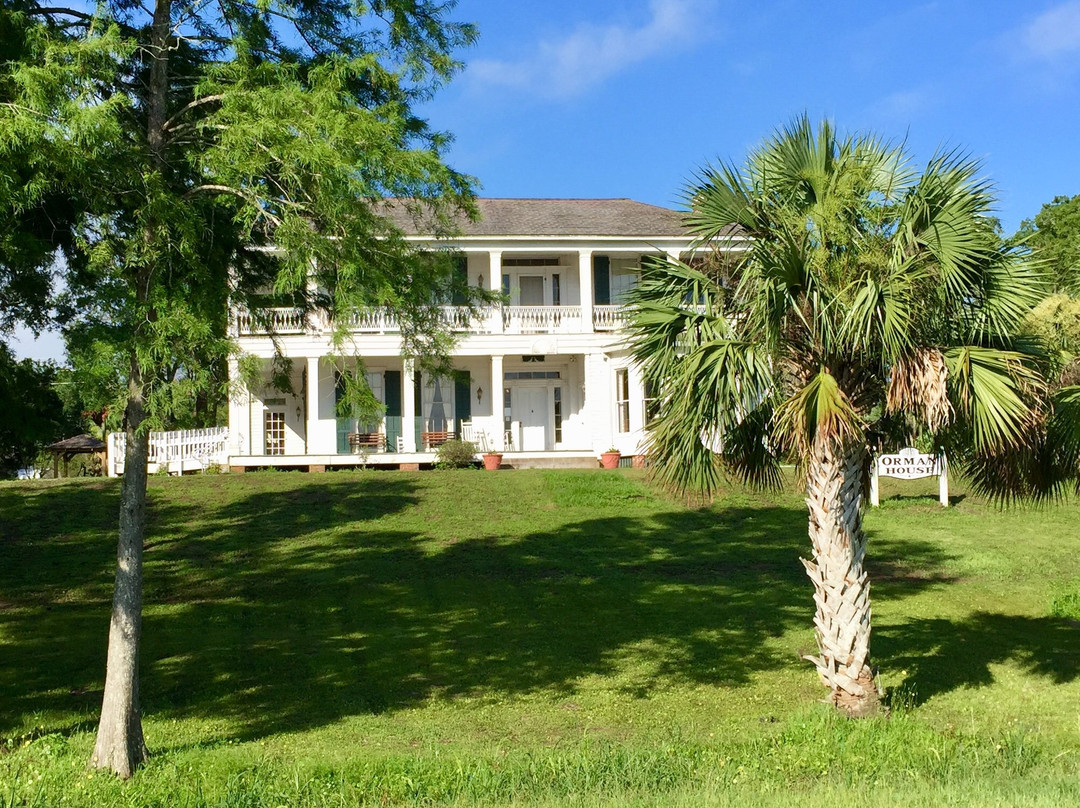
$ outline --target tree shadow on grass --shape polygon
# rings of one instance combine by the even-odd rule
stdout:
[[[940,618],[911,619],[900,625],[878,629],[875,633],[875,650],[878,660],[893,669],[906,671],[906,676],[897,689],[913,694],[918,703],[961,687],[991,686],[994,679],[990,665],[1013,662],[1032,675],[1044,676],[1056,683],[1071,682],[1080,674],[1080,627],[1073,621],[1056,617],[1036,617],[983,612],[977,612],[968,617],[955,620]]]
[[[116,528],[119,504],[119,480],[0,488],[0,721],[0,731],[28,716],[56,711],[87,715],[99,711],[116,559]],[[196,604],[216,599],[228,602],[231,576],[243,573],[249,556],[261,557],[307,532],[326,530],[344,521],[355,523],[398,512],[416,502],[408,477],[379,476],[360,487],[351,480],[311,480],[298,484],[295,475],[274,475],[285,479],[254,481],[266,489],[222,505],[219,489],[237,482],[212,477],[189,480],[151,480],[148,508],[148,538],[144,555],[144,641],[141,654],[145,689],[155,660],[145,641],[155,629],[154,610],[182,598]],[[178,631],[196,630],[180,618]],[[191,647],[198,648],[198,635],[188,637]]]
[[[684,683],[739,687],[758,672],[801,663],[779,639],[792,628],[811,630],[811,590],[797,558],[807,553],[805,510],[797,507],[736,505],[699,511],[639,507],[632,502],[598,517],[585,508],[556,511],[531,533],[435,541],[423,523],[405,518],[419,496],[411,475],[358,475],[349,480],[273,481],[269,489],[215,499],[213,483],[176,487],[153,499],[153,541],[147,553],[142,692],[144,712],[165,718],[204,717],[226,720],[240,739],[325,725],[350,715],[400,710],[436,699],[492,699],[538,692],[569,698],[585,676],[609,676],[614,686],[635,697]],[[0,661],[0,684],[6,694],[0,726],[36,710],[93,711],[99,706],[110,586],[104,585],[49,614],[31,605],[0,617],[12,664]],[[876,541],[874,555],[882,559],[890,598],[949,583],[947,579],[909,570],[934,570],[945,560],[939,547],[925,541]],[[33,569],[14,589],[17,600],[78,585],[80,567],[70,565],[48,572]],[[106,530],[105,548],[83,546],[92,567],[111,571],[114,537]],[[35,504],[41,512],[65,506],[59,492]],[[51,541],[46,537],[33,543],[40,552]],[[470,507],[447,499],[447,509]]]

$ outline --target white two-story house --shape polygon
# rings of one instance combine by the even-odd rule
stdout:
[[[482,450],[500,451],[509,465],[595,465],[599,454],[614,446],[627,458],[640,455],[650,399],[619,330],[624,320],[623,300],[638,279],[643,255],[687,258],[693,244],[678,212],[625,199],[479,199],[479,221],[461,223],[460,235],[436,240],[403,214],[396,223],[413,242],[460,253],[469,284],[504,294],[507,301],[470,318],[466,309],[443,308],[457,339],[452,355],[455,375],[443,378],[423,374],[402,358],[401,331],[392,317],[380,310],[360,315],[351,326],[351,351],[362,358],[367,380],[386,413],[376,424],[340,416],[337,399],[341,392],[328,326],[287,309],[274,309],[271,318],[279,350],[291,361],[291,383],[286,392],[268,383],[276,343],[243,311],[233,312],[234,335],[242,351],[264,362],[266,384],[233,396],[229,412],[229,465],[233,468],[275,466],[320,469],[366,464],[415,468],[434,461],[437,444],[451,435],[471,440]]]

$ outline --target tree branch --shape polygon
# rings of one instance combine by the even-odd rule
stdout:
[[[199,193],[210,193],[232,195],[257,208],[262,216],[266,217],[274,226],[281,226],[281,219],[267,210],[249,195],[238,189],[228,185],[212,184],[203,184],[192,188],[184,193],[183,198],[187,199]]]
[[[67,8],[50,8],[37,7],[26,10],[25,14],[32,16],[67,16],[79,20],[81,24],[88,25],[99,20],[108,24],[114,24],[121,28],[127,35],[134,35],[138,32],[133,27],[113,18],[103,18],[78,10]]]
[[[166,121],[163,125],[163,131],[168,132],[174,128],[175,122],[186,113],[204,104],[218,102],[224,98],[224,94],[217,94],[203,97],[190,102],[179,110]]]

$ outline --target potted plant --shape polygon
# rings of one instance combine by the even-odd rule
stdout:
[[[482,454],[483,465],[486,470],[498,470],[501,466],[503,455],[499,452],[489,451]]]
[[[614,469],[618,467],[621,456],[621,452],[616,447],[612,447],[601,454],[601,464],[603,469]]]

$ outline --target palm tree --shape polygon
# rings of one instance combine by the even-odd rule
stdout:
[[[728,473],[756,486],[780,484],[779,462],[794,459],[805,477],[812,559],[802,561],[815,587],[817,654],[805,657],[815,665],[836,706],[853,717],[876,712],[881,699],[869,657],[871,609],[861,509],[872,445],[891,424],[917,422],[951,446],[966,447],[965,459],[983,486],[1008,498],[1032,483],[1031,476],[1000,473],[997,457],[1035,453],[1049,411],[1036,351],[1016,336],[1026,314],[1043,295],[1042,276],[1019,252],[1003,244],[991,215],[993,197],[976,164],[955,151],[935,157],[921,173],[912,170],[902,149],[865,135],[840,138],[828,122],[815,126],[803,115],[754,151],[743,166],[707,167],[687,189],[687,223],[703,245],[722,245],[707,262],[655,262],[637,288],[631,326],[634,356],[660,396],[658,416],[649,427],[649,450],[658,479],[680,492],[709,496]]]

